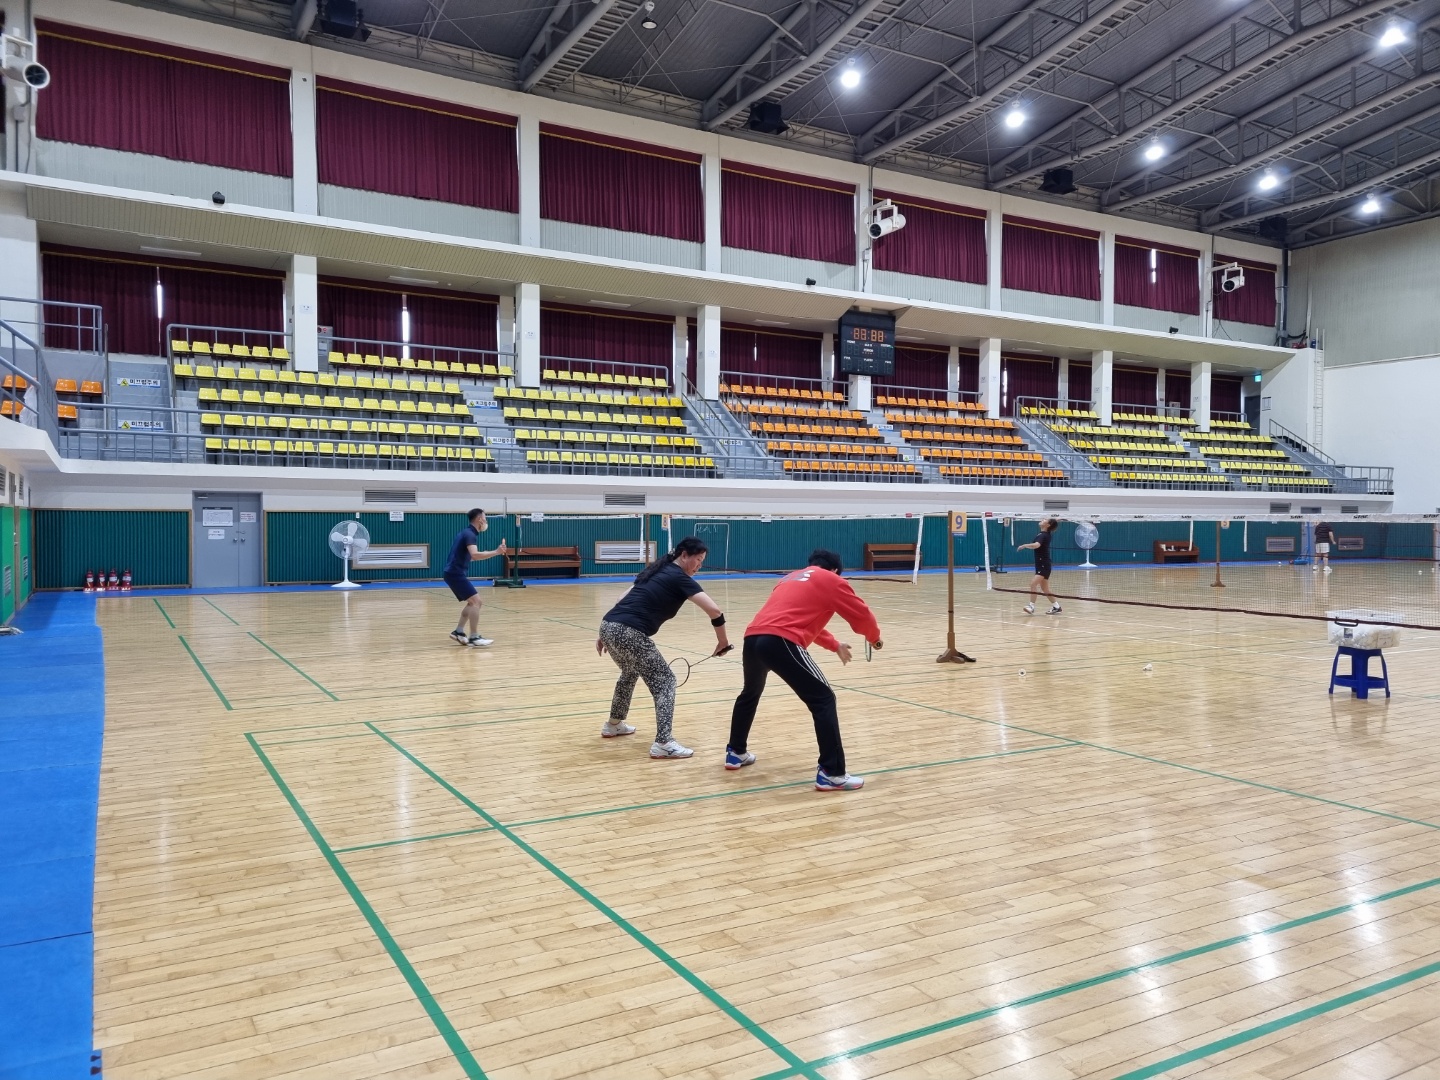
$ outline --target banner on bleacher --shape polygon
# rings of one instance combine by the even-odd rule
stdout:
[[[157,388],[163,387],[164,383],[161,379],[154,378],[116,377],[116,385],[123,388],[134,387]]]
[[[128,420],[119,422],[118,430],[147,430],[164,431],[166,427],[164,421],[137,421]]]

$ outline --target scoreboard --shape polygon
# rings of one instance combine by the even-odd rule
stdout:
[[[842,316],[839,323],[839,367],[841,373],[888,377],[894,374],[895,319],[894,315],[851,310]]]

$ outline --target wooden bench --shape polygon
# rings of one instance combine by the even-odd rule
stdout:
[[[527,546],[514,553],[506,554],[507,575],[516,576],[517,564],[521,577],[529,570],[564,570],[573,571],[573,577],[580,577],[581,561],[580,551],[577,546],[563,547],[531,547]]]
[[[1198,563],[1199,557],[1199,548],[1188,541],[1153,541],[1153,562],[1159,564],[1174,562],[1187,563]]]
[[[913,569],[916,559],[916,545],[912,543],[867,543],[863,545],[864,569],[870,571],[881,569]]]

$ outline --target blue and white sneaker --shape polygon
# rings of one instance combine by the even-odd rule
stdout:
[[[648,755],[653,759],[679,759],[688,758],[693,755],[693,750],[684,746],[673,738],[665,743],[653,742]]]
[[[835,777],[826,774],[823,770],[819,770],[816,775],[815,788],[820,791],[843,791],[858,790],[864,786],[864,778],[847,774]]]
[[[754,753],[748,752],[739,755],[727,746],[724,765],[725,769],[733,771],[755,763],[756,757]]]

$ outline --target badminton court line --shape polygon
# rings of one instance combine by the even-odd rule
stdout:
[[[1260,930],[1223,939],[1166,955],[1141,964],[1112,970],[1010,1001],[878,1040],[808,1062],[811,1067],[824,1068],[978,1022],[1011,1010],[1024,1008],[1088,989],[1347,914],[1366,907],[1390,901],[1440,886],[1440,878],[1433,878],[1344,905],[1327,909],[1280,923]],[[1147,1072],[1128,1073],[1115,1080],[1134,1080],[1155,1075],[1225,1047],[1209,1044],[1183,1060],[1169,1059]],[[796,1075],[793,1071],[776,1071],[757,1080],[781,1080]],[[1257,1038],[1269,1033],[1263,1024],[1248,1037]],[[1356,991],[1364,997],[1383,991],[1372,988],[1368,993]],[[1440,968],[1439,963],[1420,970],[1425,973]],[[1409,978],[1423,977],[1412,972]]]
[[[540,852],[462,793],[407,749],[372,724],[366,723],[380,737],[450,794],[612,922],[748,1033],[781,1058],[789,1067],[786,1075],[807,1077],[811,1080],[826,1080],[817,1071],[809,1066],[792,1051],[692,972],[683,964]]]

